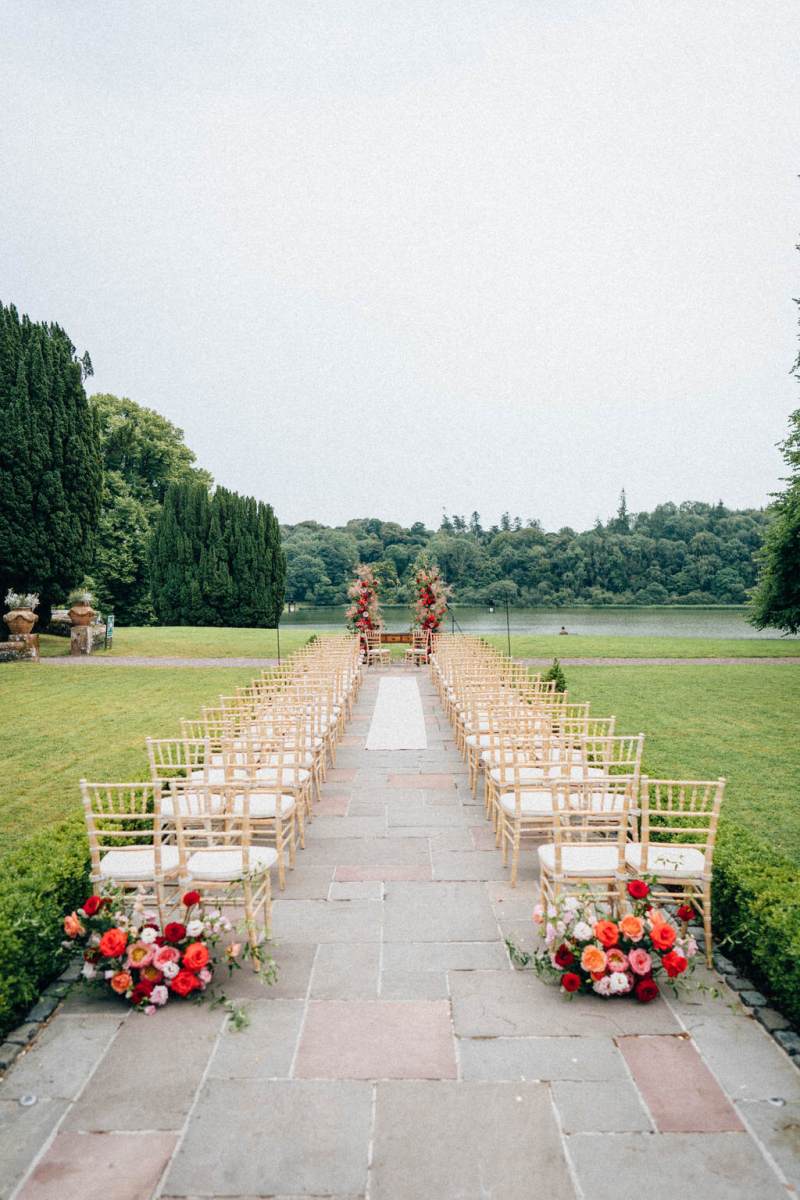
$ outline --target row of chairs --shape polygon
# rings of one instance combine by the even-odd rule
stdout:
[[[91,876],[94,887],[113,885],[157,909],[162,925],[175,910],[186,887],[213,894],[221,906],[243,909],[254,962],[258,961],[259,921],[268,938],[271,918],[271,870],[276,866],[280,888],[285,886],[286,870],[294,868],[298,847],[303,848],[317,798],[360,685],[362,669],[357,638],[327,637],[304,647],[288,660],[202,711],[199,718],[182,720],[179,737],[146,739],[151,779],[148,783],[80,783],[91,856]]]
[[[486,817],[491,821],[506,864],[511,859],[511,884],[516,887],[522,844],[536,840],[542,902],[552,904],[562,891],[589,888],[616,909],[625,903],[625,886],[630,877],[648,877],[655,902],[690,904],[703,920],[709,962],[711,953],[711,893],[713,853],[726,780],[677,780],[648,778],[641,770],[645,736],[617,734],[615,718],[591,715],[588,702],[577,702],[480,639],[442,634],[435,637],[430,671],[469,769],[470,786],[476,793],[482,776]]]

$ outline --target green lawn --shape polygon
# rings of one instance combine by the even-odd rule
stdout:
[[[179,718],[197,715],[202,704],[213,704],[219,694],[247,682],[257,673],[251,668],[118,668],[52,667],[20,663],[0,668],[0,706],[6,715],[3,770],[0,779],[0,854],[9,851],[39,826],[59,820],[80,808],[78,780],[83,777],[100,781],[148,777],[144,740],[145,735],[166,736],[178,731]]]
[[[797,751],[797,717],[800,712],[800,669],[793,666],[743,665],[725,666],[679,666],[569,667],[565,669],[569,692],[576,699],[590,699],[595,715],[616,715],[619,732],[646,732],[644,766],[651,775],[678,778],[715,778],[723,774],[728,780],[722,818],[726,830],[746,826],[774,853],[796,865],[800,859],[800,756]]]
[[[511,652],[517,658],[578,658],[587,657],[610,658],[626,658],[781,657],[797,657],[800,662],[800,638],[757,638],[721,639],[662,637],[602,637],[571,635],[516,635],[511,633]],[[493,635],[487,639],[503,651],[507,651],[507,638],[500,635]]]
[[[233,657],[258,657],[273,658],[277,656],[277,636],[275,630],[250,628],[174,627],[119,627],[115,630],[110,650],[98,652],[114,657],[123,656],[222,658]],[[281,655],[285,655],[305,644],[315,631],[309,628],[281,629],[280,634]],[[43,657],[69,654],[69,639],[42,634],[41,649]]]

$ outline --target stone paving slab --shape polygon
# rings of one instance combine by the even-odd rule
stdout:
[[[594,1200],[618,1200],[642,1196],[649,1200],[673,1200],[689,1187],[692,1193],[708,1200],[786,1200],[786,1192],[762,1156],[752,1139],[741,1133],[699,1134],[575,1134],[567,1138],[568,1152],[585,1196]]]
[[[175,1148],[176,1135],[160,1133],[133,1134],[127,1133],[85,1133],[74,1136],[60,1131],[20,1193],[20,1200],[107,1200],[111,1195],[116,1200],[149,1200]]]
[[[353,1001],[347,1002],[313,1002],[309,1007],[298,1052],[295,1073],[298,1078],[333,1079],[449,1079],[457,1076],[448,1002],[384,1002]]]
[[[683,1037],[662,1037],[625,1037],[618,1039],[618,1044],[634,1080],[653,1117],[657,1130],[663,1133],[712,1133],[741,1131],[743,1127],[733,1107],[689,1040]]]
[[[485,1197],[506,1200],[530,1200],[534,1195],[551,1200],[573,1200],[574,1192],[546,1084],[446,1083],[380,1083],[378,1089],[370,1197],[376,1200],[448,1200]]]
[[[341,1081],[275,1081],[210,1079],[203,1085],[187,1134],[173,1161],[164,1186],[165,1193],[174,1197],[250,1195],[264,1197],[277,1195],[328,1196],[332,1193],[363,1195],[366,1187],[373,1090],[370,1083]]]

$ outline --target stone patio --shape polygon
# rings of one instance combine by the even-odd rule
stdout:
[[[150,1019],[74,990],[0,1085],[0,1197],[48,1200],[245,1197],[411,1200],[626,1199],[672,1200],[689,1186],[705,1200],[783,1200],[800,1189],[800,1072],[737,1002],[700,993],[647,1006],[583,997],[571,1000],[510,964],[503,938],[524,943],[536,894],[533,854],[524,854],[519,888],[511,889],[426,674],[418,670],[428,738],[427,750],[367,752],[364,744],[381,671],[369,675],[296,868],[273,911],[279,984],[266,990],[249,974],[239,973],[230,992],[248,1002],[252,1024],[242,1033],[228,1031],[223,1011],[176,1005]]]

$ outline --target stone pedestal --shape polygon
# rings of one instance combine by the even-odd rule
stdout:
[[[94,638],[94,627],[90,625],[73,625],[71,629],[70,638],[70,656],[77,656],[88,655],[92,653]]]
[[[10,634],[8,642],[0,642],[0,653],[14,653],[17,658],[33,661],[39,661],[40,655],[39,634]]]

